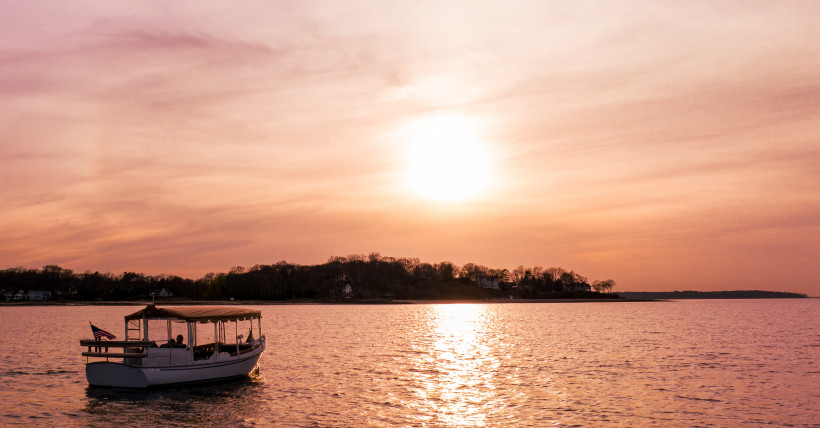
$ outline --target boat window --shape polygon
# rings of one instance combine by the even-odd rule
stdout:
[[[224,324],[225,333],[224,338],[225,338],[224,342],[227,344],[235,344],[239,341],[241,341],[241,338],[237,338],[238,335],[242,335],[242,333],[239,329],[239,323],[236,321],[225,321]]]
[[[187,323],[185,321],[175,320],[148,320],[148,340],[156,341],[157,345],[166,347],[169,346],[170,341],[176,342],[177,335],[182,335],[182,343],[187,347],[189,343]]]
[[[170,338],[176,344],[175,347],[187,347],[189,344],[187,322],[183,321],[170,321],[170,327],[171,331]],[[178,342],[178,336],[182,336],[181,346]]]
[[[159,345],[167,342],[168,336],[167,322],[164,320],[148,320],[146,321],[148,329],[147,339],[154,341]]]
[[[195,345],[197,346],[201,345],[212,344],[217,341],[215,335],[214,323],[195,323],[193,327],[194,331],[195,339]]]

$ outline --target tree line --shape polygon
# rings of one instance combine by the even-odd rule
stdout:
[[[447,261],[431,264],[412,258],[385,257],[377,253],[330,257],[326,263],[317,265],[300,265],[282,261],[269,265],[256,265],[249,268],[236,266],[226,273],[209,273],[195,280],[172,275],[149,275],[133,272],[125,272],[119,275],[88,271],[80,273],[49,264],[41,269],[11,268],[0,271],[0,286],[6,293],[33,290],[45,290],[51,293],[51,299],[70,300],[145,300],[164,289],[176,298],[196,300],[296,300],[301,299],[326,301],[404,299],[477,299],[507,297],[526,298],[616,297],[610,293],[616,282],[611,280],[589,282],[587,278],[573,271],[567,271],[559,267],[518,267],[512,270],[491,268],[472,263],[459,266]],[[480,278],[497,278],[497,288],[483,288],[478,285]]]

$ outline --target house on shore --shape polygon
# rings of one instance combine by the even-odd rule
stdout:
[[[500,290],[499,283],[499,278],[496,276],[479,276],[476,281],[478,286],[485,289]]]
[[[160,297],[172,297],[173,293],[165,288],[160,288],[162,289],[154,289],[150,291],[149,296]]]
[[[26,296],[26,300],[35,301],[40,301],[47,300],[51,298],[51,292],[44,290],[29,290]]]

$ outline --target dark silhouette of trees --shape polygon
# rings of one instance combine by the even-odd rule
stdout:
[[[608,279],[603,281],[597,281],[593,282],[592,287],[596,292],[607,292],[611,293],[612,288],[616,285],[615,281],[611,279]]]
[[[45,290],[50,292],[52,299],[67,300],[149,300],[160,297],[158,291],[170,292],[175,299],[209,300],[286,300],[301,299],[331,301],[405,299],[475,299],[507,297],[522,298],[556,298],[581,297],[579,285],[589,287],[586,277],[559,267],[519,266],[513,270],[497,269],[473,263],[458,266],[448,261],[431,264],[415,258],[387,257],[375,252],[365,255],[331,256],[326,263],[317,265],[301,265],[280,261],[270,265],[257,264],[249,268],[235,266],[226,273],[209,273],[196,280],[170,275],[150,276],[135,272],[124,272],[120,275],[88,271],[78,274],[55,265],[48,265],[40,269],[13,268],[0,271],[0,287],[5,291]],[[611,292],[615,280],[593,281],[594,293],[586,292],[583,296]],[[500,289],[484,289],[477,285],[479,277],[497,276]]]

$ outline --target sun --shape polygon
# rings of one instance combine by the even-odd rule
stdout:
[[[427,200],[444,203],[460,202],[475,199],[483,195],[488,188],[491,172],[491,159],[487,146],[481,139],[478,131],[479,127],[475,121],[461,116],[437,115],[418,120],[407,128],[405,134],[405,179],[408,189],[414,194]]]

